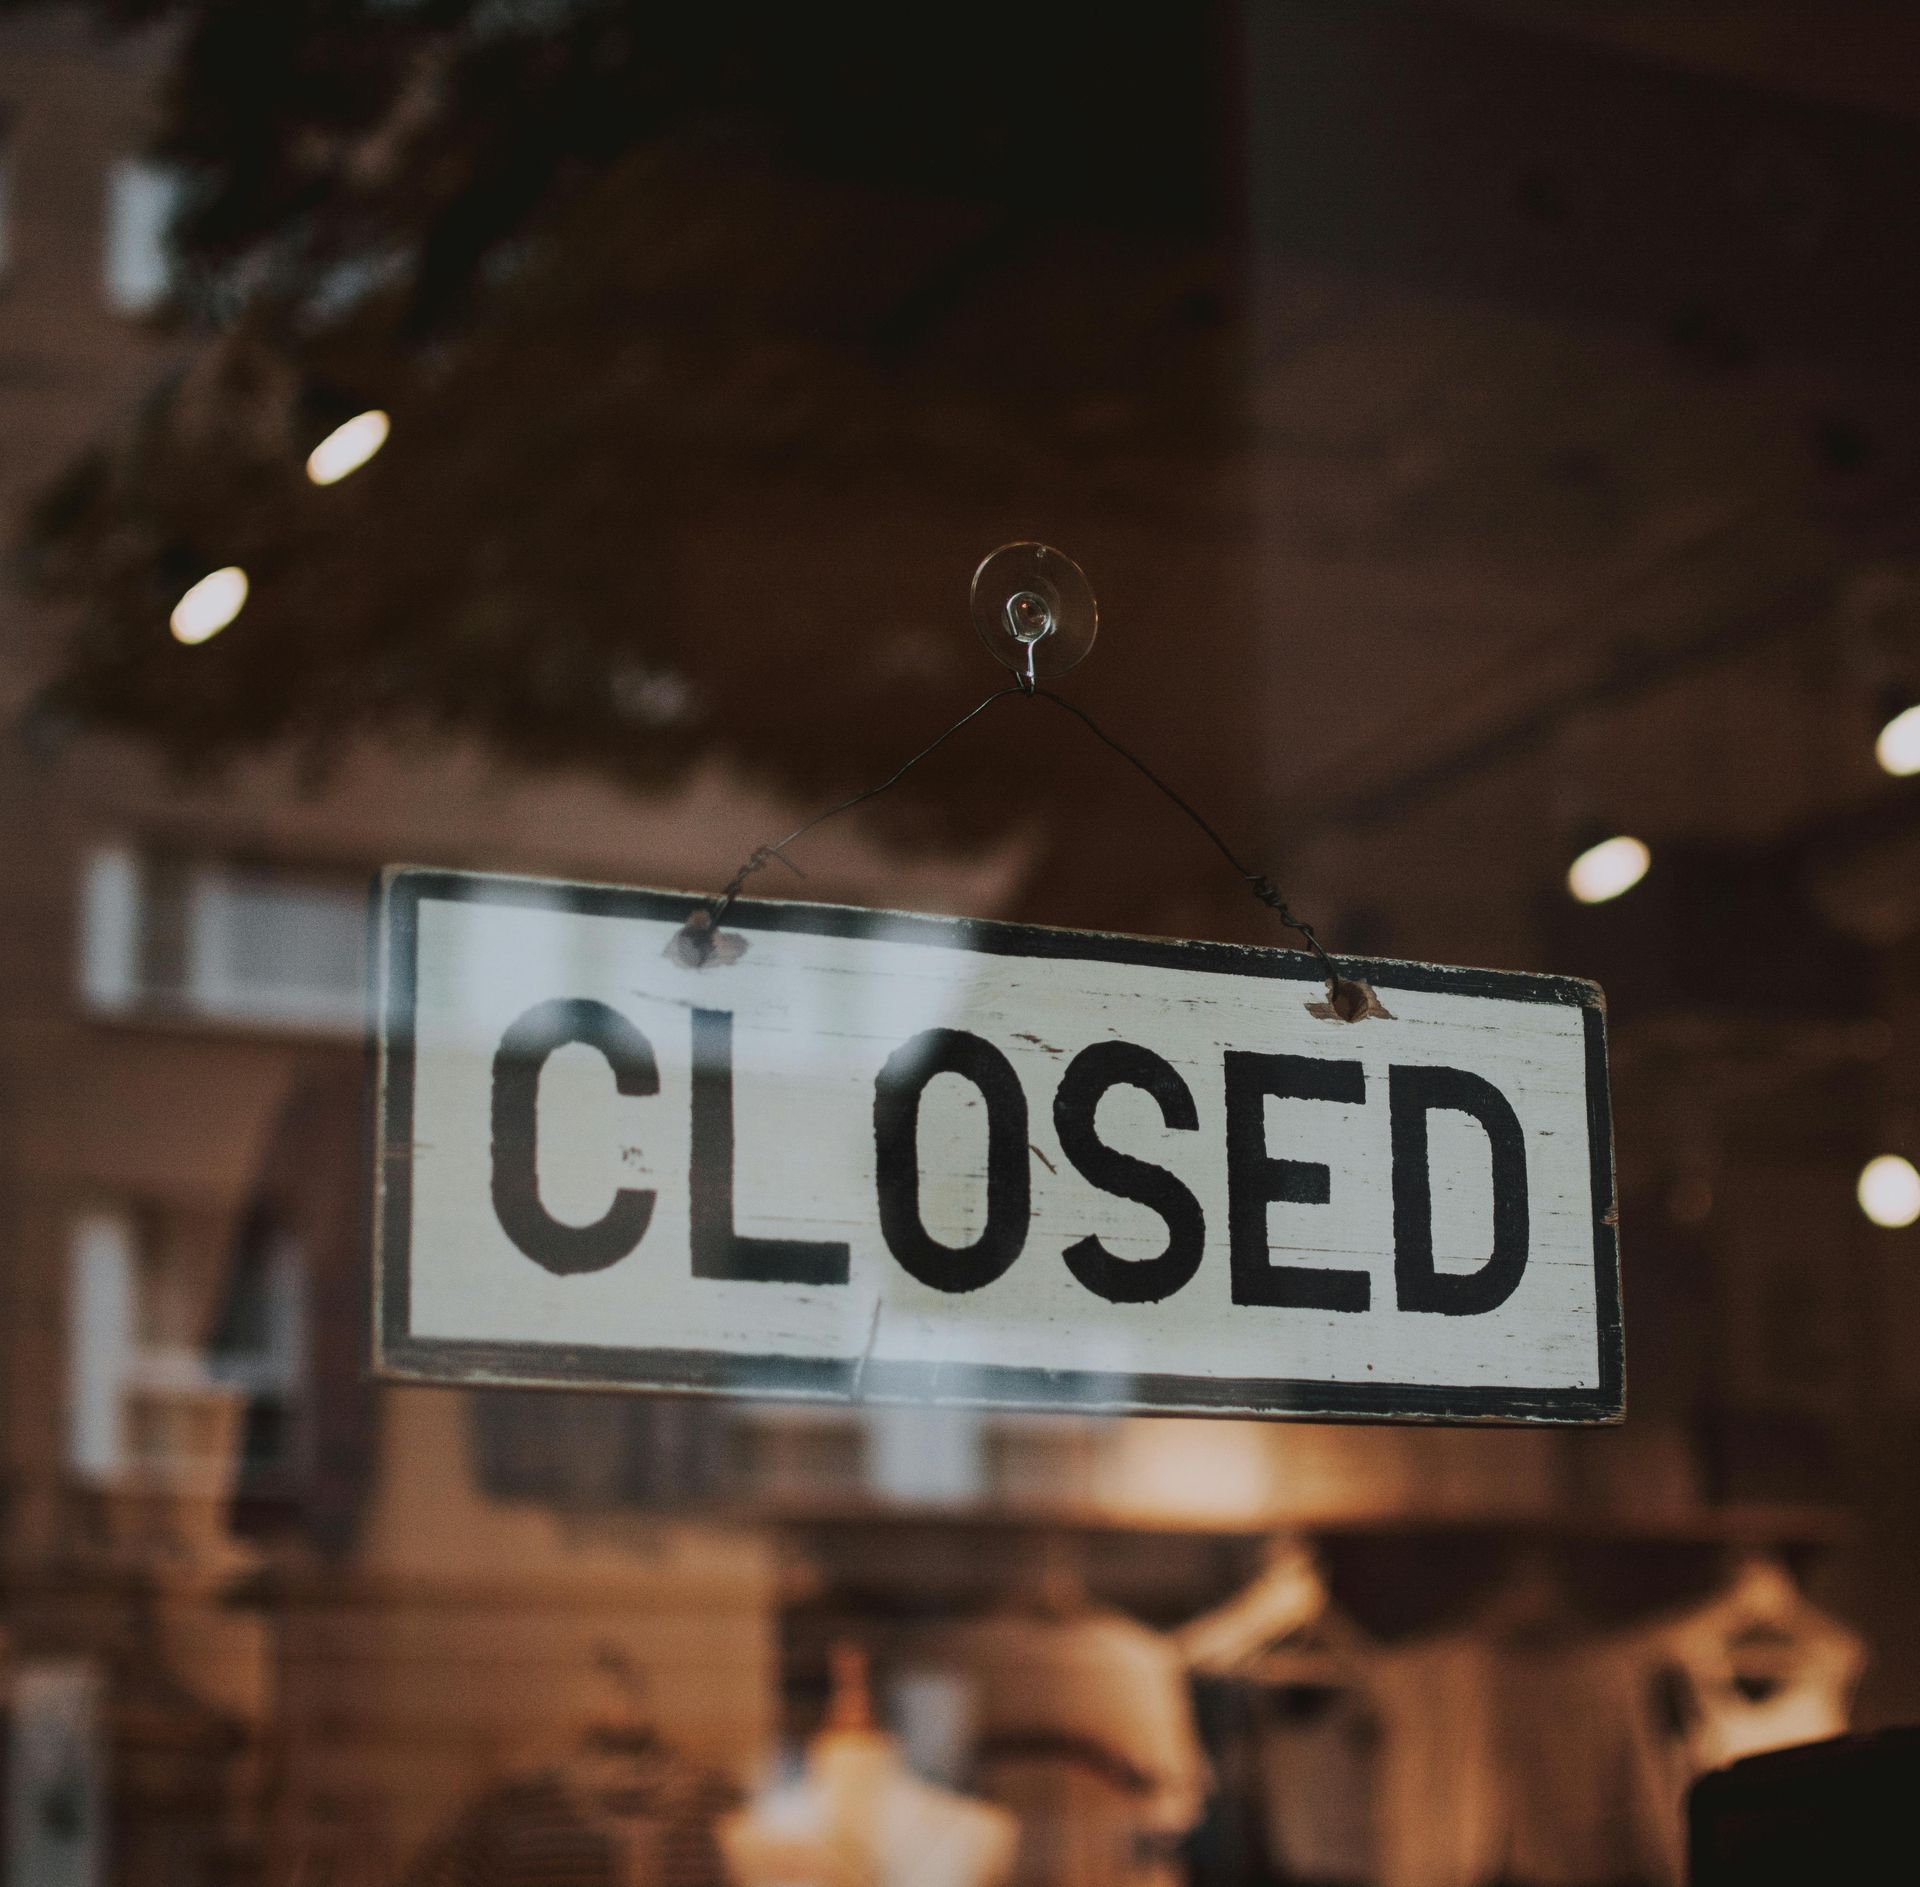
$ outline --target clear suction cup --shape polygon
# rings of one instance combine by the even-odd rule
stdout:
[[[972,616],[979,635],[994,658],[1030,683],[1064,674],[1085,658],[1095,642],[1098,624],[1097,600],[1083,571],[1071,558],[1045,544],[1022,542],[1002,546],[985,558],[974,574],[971,592]]]

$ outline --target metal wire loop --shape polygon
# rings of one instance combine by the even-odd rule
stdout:
[[[776,859],[800,876],[802,870],[785,856],[786,848],[819,826],[887,792],[922,761],[997,702],[1012,696],[1049,701],[1078,720],[1093,736],[1130,765],[1201,831],[1258,901],[1274,912],[1282,924],[1302,938],[1328,978],[1330,992],[1337,999],[1345,982],[1334,959],[1321,942],[1313,925],[1298,916],[1268,876],[1249,867],[1231,848],[1213,825],[1139,756],[1104,729],[1085,710],[1051,689],[1040,688],[1031,671],[1017,674],[1014,684],[989,694],[931,740],[882,781],[813,816],[783,838],[757,847],[743,862],[725,888],[703,906],[704,926],[691,919],[686,934],[696,961],[703,963],[712,952],[714,937],[749,878]]]

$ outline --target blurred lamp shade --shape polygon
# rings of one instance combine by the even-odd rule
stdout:
[[[1891,715],[1881,728],[1875,743],[1875,759],[1884,772],[1895,777],[1907,777],[1920,773],[1920,703],[1914,703]]]
[[[378,453],[390,434],[390,421],[386,411],[370,409],[355,415],[333,429],[314,448],[306,461],[306,473],[311,482],[319,486],[332,485],[362,467]]]
[[[234,622],[247,601],[249,582],[245,571],[237,566],[229,566],[213,571],[192,585],[179,599],[170,616],[170,630],[177,641],[189,645],[203,643]]]
[[[1891,1229],[1905,1228],[1920,1220],[1920,1171],[1906,1158],[1893,1154],[1884,1154],[1871,1159],[1861,1171],[1857,1185],[1857,1198],[1863,1213],[1875,1225]]]
[[[1633,836],[1615,835],[1588,847],[1574,859],[1567,872],[1568,890],[1582,904],[1596,904],[1611,900],[1633,888],[1645,875],[1651,863],[1651,852],[1644,842]]]

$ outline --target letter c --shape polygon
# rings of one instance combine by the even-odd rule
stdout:
[[[634,1250],[648,1228],[655,1204],[654,1190],[620,1188],[604,1216],[587,1225],[573,1226],[554,1218],[540,1202],[538,1176],[538,1093],[541,1074],[549,1057],[560,1047],[579,1042],[598,1051],[610,1065],[619,1094],[650,1097],[659,1091],[658,1070],[650,1043],[634,1025],[608,1005],[589,999],[554,999],[531,1007],[507,1029],[493,1060],[491,1095],[492,1201],[501,1226],[524,1255],[555,1275],[576,1275],[606,1269]]]

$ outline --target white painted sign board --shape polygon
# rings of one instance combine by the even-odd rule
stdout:
[[[1623,1410],[1623,1361],[1602,996],[1572,979],[1371,961],[1354,965],[1389,1012],[1353,1024],[1328,1015],[1315,960],[1292,951],[1118,937],[796,903],[740,901],[726,916],[731,947],[695,967],[674,944],[698,897],[396,868],[381,889],[377,1352],[384,1373],[412,1379],[690,1390],[790,1398],[1359,1419],[1611,1421]]]

